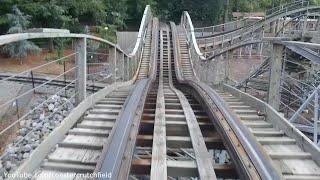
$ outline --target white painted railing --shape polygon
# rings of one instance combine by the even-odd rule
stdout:
[[[223,24],[213,25],[215,26],[200,27],[194,28],[195,32],[196,38],[199,38],[205,36],[217,35],[220,33],[232,31],[237,29],[242,28],[250,24],[251,23],[255,22],[255,21],[248,18],[243,18],[243,19],[232,21]]]
[[[201,50],[212,49],[216,46],[220,46],[224,47],[229,44],[229,45],[234,43],[232,42],[239,40],[243,41],[244,40],[252,37],[252,34],[261,32],[262,31],[266,31],[271,30],[276,28],[276,24],[275,23],[271,25],[270,24],[278,19],[288,15],[300,12],[306,11],[319,10],[320,8],[319,6],[310,6],[310,5],[309,1],[298,1],[293,4],[289,4],[288,6],[285,5],[280,8],[276,11],[269,15],[264,19],[234,31],[228,33],[224,33],[221,35],[205,37],[201,37],[197,38],[198,45]]]
[[[187,36],[187,40],[190,48],[192,61],[197,59],[201,60],[205,60],[205,58],[201,52],[198,46],[197,41],[195,36],[194,27],[192,22],[190,16],[187,11],[184,11],[182,15],[180,24],[183,26],[186,31]]]

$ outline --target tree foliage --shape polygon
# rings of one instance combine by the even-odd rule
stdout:
[[[39,53],[41,49],[32,42],[26,40],[22,40],[22,41],[11,43],[4,46],[4,50],[12,57],[14,57],[20,60],[22,64],[22,59],[26,57],[29,53]],[[26,15],[19,10],[16,6],[13,6],[12,13],[8,14],[7,15],[8,20],[11,22],[11,26],[8,31],[9,34],[16,33],[20,33],[27,28],[30,22],[31,16],[27,15]]]
[[[133,28],[137,29],[141,19],[145,6],[150,3],[154,13],[164,21],[174,20],[175,22],[179,22],[181,15],[183,11],[188,11],[196,25],[205,25],[221,23],[223,19],[226,8],[228,9],[229,14],[234,11],[248,12],[251,11],[263,11],[272,7],[272,3],[275,2],[275,6],[289,2],[294,0],[195,0],[109,0],[24,0],[1,0],[0,13],[0,33],[6,33],[10,23],[6,15],[10,12],[13,6],[17,5],[21,11],[32,16],[31,22],[31,27],[64,28],[70,29],[73,32],[84,32],[85,26],[97,26],[103,29],[107,26],[110,31],[105,34],[112,34],[116,30],[128,28]],[[320,4],[320,0],[310,0],[314,3]],[[230,2],[225,6],[224,2]]]
[[[150,4],[154,14],[159,17],[161,21],[174,21],[178,24],[183,11],[188,11],[195,26],[204,26],[221,23],[226,19],[231,16],[231,13],[236,11],[243,12],[251,12],[264,11],[274,6],[294,1],[295,0],[80,0],[0,0],[0,34],[23,32],[27,27],[38,28],[63,28],[75,33],[87,33],[93,29],[88,27],[94,26],[94,31],[89,33],[94,33],[99,36],[114,42],[116,41],[116,31],[125,29],[134,30],[138,29],[143,12],[146,5]],[[8,54],[21,60],[31,52],[38,52],[39,48],[33,43],[29,41],[21,41],[16,43],[12,43],[5,46],[4,49]],[[64,40],[50,39],[48,44],[49,50],[57,49],[57,57],[62,56],[64,48],[71,42]],[[309,0],[314,4],[320,5],[320,0]]]

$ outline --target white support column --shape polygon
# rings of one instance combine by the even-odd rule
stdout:
[[[317,89],[315,94],[314,109],[314,143],[316,143],[317,145],[318,141],[318,131],[319,115],[319,90]]]
[[[127,76],[127,80],[131,79],[131,75],[130,70],[131,69],[130,64],[131,59],[128,57],[125,58],[126,62],[126,66]]]
[[[277,33],[279,28],[280,19],[277,19],[276,22],[275,29],[275,33]]]
[[[135,56],[132,60],[132,78],[134,76],[136,67],[137,56]]]
[[[304,19],[303,26],[302,33],[304,36],[307,31],[307,25],[308,21],[307,23],[308,17],[306,16],[304,16],[303,21]]]
[[[204,51],[206,54],[207,50],[207,39],[205,37],[204,42]],[[214,43],[213,46],[214,48]]]
[[[117,68],[117,59],[118,57],[117,50],[115,47],[114,50],[115,56],[113,60],[114,60],[113,65],[114,63],[114,82],[117,82],[117,77],[118,79],[117,75],[117,71],[118,73]]]
[[[262,57],[263,49],[263,40],[260,44],[260,53],[259,51],[260,58],[262,58],[261,55]],[[263,26],[262,32],[262,36],[261,39],[263,39],[265,34],[265,30]]]
[[[275,33],[275,23],[277,22],[273,21],[270,23],[270,33],[273,34]]]
[[[134,66],[133,68],[134,64],[133,62],[135,61],[135,58],[134,57],[129,60],[130,74],[130,80],[133,76],[133,72]]]
[[[122,73],[121,70],[122,65],[121,64],[122,56],[120,51],[116,50],[116,58],[117,58],[115,62],[114,61],[115,65],[116,81],[121,80]]]
[[[209,73],[209,69],[210,65],[208,64],[211,62],[208,61],[203,63],[205,64],[205,75],[204,79],[205,77],[205,82],[208,83],[209,83],[209,77],[208,79]]]
[[[225,72],[225,79],[228,80],[229,79],[230,65],[230,53],[233,51],[227,51],[226,56],[226,65],[225,69],[226,67]]]
[[[225,38],[223,34],[221,44],[221,49],[225,48],[224,47],[224,40]]]
[[[76,104],[78,104],[83,101],[86,97],[86,90],[87,70],[87,61],[86,42],[86,38],[80,38],[82,39],[77,39],[76,44],[76,53],[77,51],[76,58],[76,68],[77,66],[76,75],[77,80],[76,83],[76,92],[77,94],[75,98],[76,98]]]
[[[122,72],[122,81],[125,81],[125,56],[122,52],[121,55],[121,57],[122,69],[121,68]]]
[[[129,80],[129,70],[128,57],[126,56],[124,56],[124,80],[127,81]]]
[[[116,65],[117,51],[115,47],[110,47],[109,50],[109,59],[110,59],[109,63],[111,64],[112,72],[112,76],[113,82],[116,82]]]
[[[249,57],[251,57],[252,56],[253,44],[251,44],[249,50]],[[253,41],[253,34],[252,32],[251,40]]]
[[[260,45],[260,49],[259,54],[261,58],[263,51],[263,42],[261,42]]]
[[[316,29],[315,27],[316,31],[319,31],[320,29],[320,16],[317,17]]]
[[[126,62],[127,66],[127,72],[128,70],[127,75],[127,80],[130,80],[131,78],[131,66],[130,61],[131,63],[131,58],[127,57],[127,64]]]
[[[283,45],[274,43],[272,45],[272,52],[273,52],[271,56],[271,67],[269,83],[268,102],[274,109],[278,111],[279,110],[280,102],[280,92],[281,78],[281,74],[283,58]]]
[[[224,46],[224,42],[225,38],[223,34],[221,44],[221,52],[223,50]],[[223,54],[221,54],[220,57],[220,59],[223,59]]]

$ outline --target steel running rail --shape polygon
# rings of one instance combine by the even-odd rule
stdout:
[[[131,131],[134,131],[134,129],[139,127],[138,123],[141,118],[142,114],[142,110],[141,110],[144,106],[147,95],[151,88],[152,83],[155,81],[156,67],[155,63],[156,55],[155,51],[157,50],[156,46],[157,38],[159,37],[153,37],[157,35],[158,27],[158,20],[154,17],[153,24],[152,36],[152,40],[151,44],[153,48],[150,53],[150,58],[149,60],[151,65],[148,78],[137,79],[136,86],[133,91],[118,119],[117,118],[117,123],[113,131],[112,136],[108,140],[107,144],[104,148],[103,153],[95,170],[96,173],[100,172],[107,173],[111,173],[113,177],[109,178],[100,177],[96,179],[120,179],[126,176],[127,179],[128,170],[130,169],[125,169],[131,161],[130,160],[130,153],[132,153],[133,149],[130,145],[134,138]],[[128,159],[124,159],[123,157],[127,157]]]

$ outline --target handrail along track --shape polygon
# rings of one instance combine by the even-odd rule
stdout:
[[[143,80],[136,85],[133,85],[137,78],[147,74],[143,71],[139,71],[141,68],[141,62],[143,50],[143,43],[142,39],[149,33],[146,29],[148,24],[152,24],[152,16],[149,5],[145,10],[139,33],[142,37],[138,37],[135,49],[130,55],[126,55],[138,60],[139,65],[133,77],[130,81],[117,83],[107,86],[103,89],[88,97],[76,107],[62,123],[59,127],[58,127],[42,142],[38,148],[33,151],[31,155],[16,171],[16,173],[35,173],[35,178],[42,178],[50,173],[61,173],[63,175],[72,175],[75,177],[80,174],[93,172],[96,166],[100,164],[102,155],[104,152],[105,146],[110,145],[110,140],[114,135],[117,128],[112,128],[118,126],[126,114],[128,106],[134,101],[131,96],[132,93],[143,92]],[[45,33],[28,33],[24,36],[6,35],[2,43],[14,42],[26,38],[32,38],[55,37],[53,36],[63,37],[92,38],[92,39],[113,44],[102,39],[87,35],[83,35],[56,33],[47,34]],[[142,88],[138,89],[139,83]],[[116,53],[113,57],[117,58]]]

